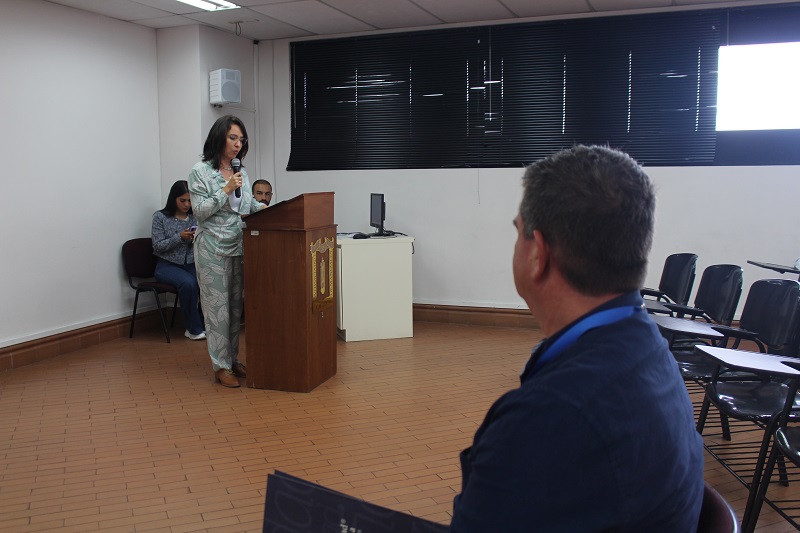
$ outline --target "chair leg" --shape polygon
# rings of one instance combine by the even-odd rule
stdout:
[[[763,496],[766,492],[769,479],[765,465],[769,466],[768,455],[774,466],[774,462],[777,457],[773,459],[772,455],[776,450],[777,446],[773,445],[773,450],[770,452],[770,445],[774,432],[777,427],[779,420],[779,414],[777,413],[770,418],[765,430],[752,478],[747,503],[743,514],[742,523],[742,533],[754,531],[763,501]],[[757,496],[761,493],[761,499]]]
[[[160,318],[166,339],[166,342],[168,343],[172,342],[170,340],[169,331],[167,327],[165,318],[164,311],[161,305],[158,291],[154,290],[151,292],[153,292],[156,302]]]
[[[176,316],[178,304],[178,296],[176,292],[173,308],[172,320],[171,321],[170,328],[174,328],[174,324]]]
[[[731,437],[729,421],[728,416],[719,411],[722,434],[723,439],[727,441],[731,441]]]
[[[778,454],[777,445],[773,445],[770,455],[760,481],[756,490],[754,491],[755,483],[751,483],[751,487],[750,494],[756,493],[751,506],[748,499],[748,506],[750,509],[749,516],[743,517],[742,525],[741,529],[742,533],[751,533],[755,530],[760,512],[770,481],[771,476],[774,470]]]
[[[701,407],[700,413],[698,414],[698,418],[696,427],[698,434],[702,435],[710,406],[710,399],[708,398],[707,393],[704,396],[703,403]]]
[[[133,312],[131,319],[131,323],[129,335],[129,339],[133,337],[135,321],[136,313],[140,291],[137,290],[136,292],[134,305]]]
[[[777,462],[778,466],[779,478],[781,485],[787,487],[789,486],[789,480],[787,471],[786,466],[785,458],[783,454],[778,454]]]

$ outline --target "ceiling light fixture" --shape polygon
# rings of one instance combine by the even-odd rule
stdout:
[[[241,7],[225,0],[177,0],[183,3],[209,11],[215,11],[240,8]]]

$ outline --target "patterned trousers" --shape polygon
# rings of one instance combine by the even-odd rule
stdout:
[[[243,302],[243,256],[221,256],[215,254],[213,245],[205,235],[199,234],[194,243],[195,261],[200,291],[200,297],[204,314],[208,349],[214,371],[224,368],[229,370],[238,360],[240,325]]]

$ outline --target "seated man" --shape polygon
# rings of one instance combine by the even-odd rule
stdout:
[[[681,376],[666,343],[644,309],[638,290],[644,280],[653,233],[655,198],[652,182],[639,166],[625,154],[607,148],[578,146],[531,165],[523,176],[524,194],[514,225],[518,234],[512,263],[515,285],[547,337],[535,347],[520,377],[521,384],[495,401],[475,435],[472,447],[461,453],[462,493],[455,498],[451,532],[633,532],[694,533],[703,497],[703,447],[693,419],[692,407]]]
[[[270,203],[273,195],[272,186],[268,181],[261,179],[254,181],[252,188],[252,193],[256,201],[268,206]]]

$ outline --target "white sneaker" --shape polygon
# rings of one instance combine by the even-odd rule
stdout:
[[[192,334],[187,330],[186,330],[184,334],[188,339],[193,340],[202,340],[206,339],[206,335],[204,331],[197,334],[196,335]]]

